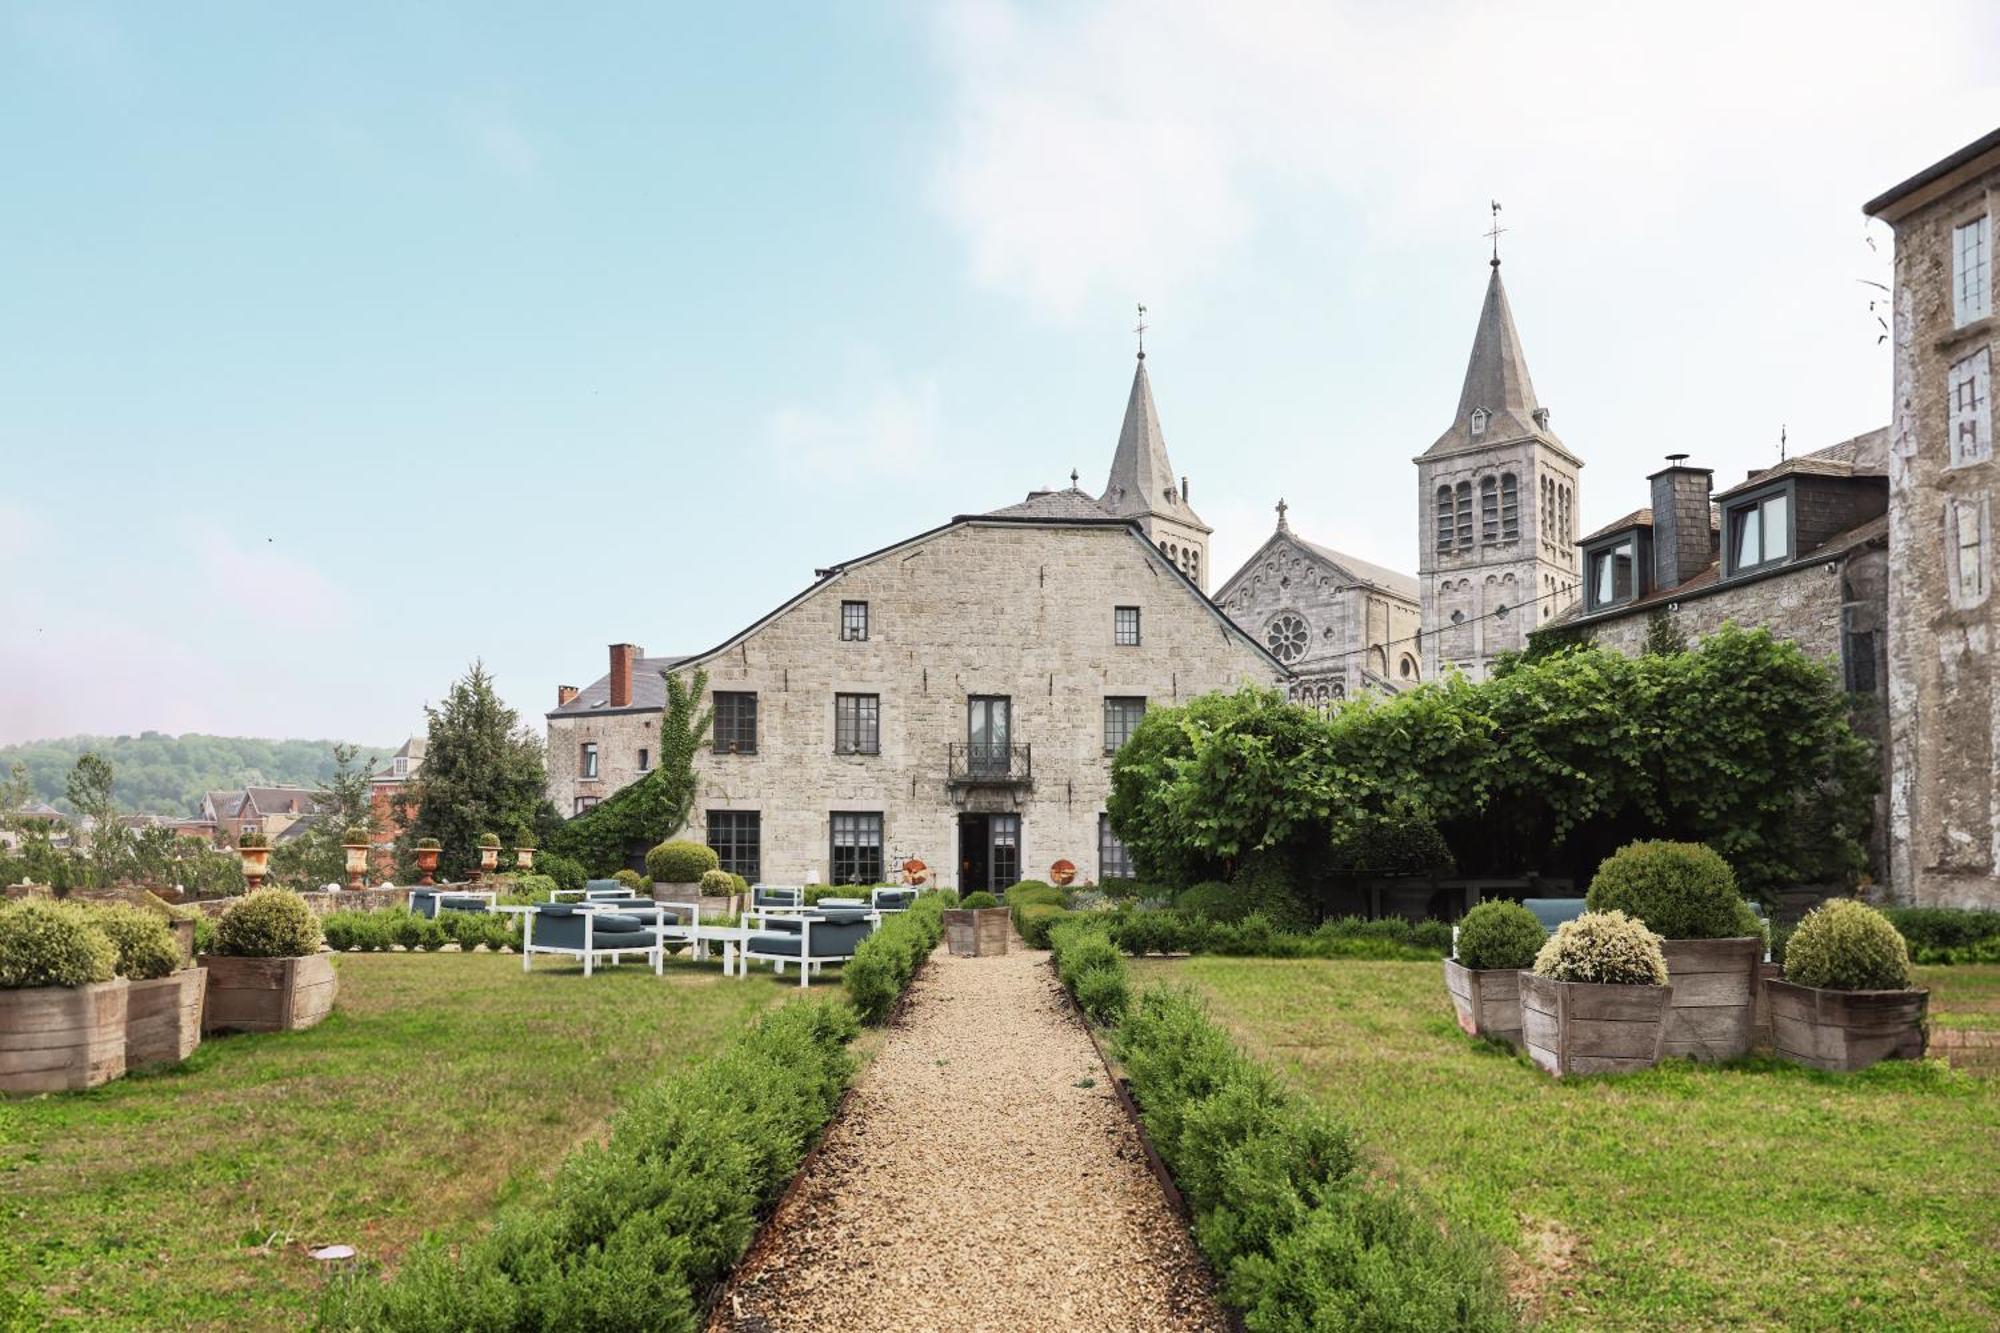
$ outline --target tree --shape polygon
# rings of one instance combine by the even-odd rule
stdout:
[[[359,747],[338,742],[332,746],[333,772],[313,794],[318,812],[304,833],[273,848],[270,873],[275,881],[301,888],[316,888],[329,883],[345,883],[345,830],[353,825],[375,831],[370,778],[371,765],[360,762]]]
[[[454,682],[440,707],[427,707],[428,744],[422,769],[401,801],[406,831],[398,840],[399,860],[407,862],[418,838],[437,838],[441,848],[439,867],[443,879],[463,879],[478,863],[477,841],[488,832],[516,841],[534,830],[543,804],[546,775],[541,742],[499,698],[481,662],[475,661],[466,676]]]
[[[111,764],[94,752],[85,752],[76,761],[67,780],[65,792],[68,801],[78,814],[93,819],[100,828],[116,820],[116,804],[113,796],[114,776]]]
[[[0,828],[12,829],[18,827],[19,814],[34,800],[34,789],[26,763],[16,760],[10,767],[7,779],[0,782]]]
[[[543,844],[550,850],[579,860],[592,875],[608,876],[642,857],[647,849],[674,836],[686,826],[699,786],[694,762],[712,727],[713,711],[699,707],[708,686],[708,674],[698,668],[687,681],[663,670],[667,700],[660,727],[659,762],[652,771],[566,824]]]

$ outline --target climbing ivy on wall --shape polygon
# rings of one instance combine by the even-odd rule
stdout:
[[[605,877],[632,863],[650,847],[673,837],[686,826],[698,788],[695,759],[712,726],[713,711],[699,706],[709,684],[706,671],[698,669],[687,679],[662,671],[668,695],[660,729],[658,762],[654,769],[588,811],[566,822],[549,843],[549,850],[579,860],[592,876]]]

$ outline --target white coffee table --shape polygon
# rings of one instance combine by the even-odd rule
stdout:
[[[749,927],[718,925],[693,925],[678,928],[670,937],[694,942],[697,957],[705,957],[708,943],[718,943],[722,946],[724,976],[734,975],[740,978],[747,975],[747,961],[742,957],[743,946],[752,935],[760,932]]]

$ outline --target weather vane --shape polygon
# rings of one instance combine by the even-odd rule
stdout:
[[[1138,336],[1138,358],[1143,360],[1145,356],[1143,339],[1147,326],[1145,319],[1147,308],[1144,303],[1137,304],[1138,322],[1134,330]]]
[[[1499,225],[1499,215],[1502,210],[1501,204],[1497,200],[1489,202],[1492,216],[1492,225],[1490,230],[1483,234],[1491,240],[1493,249],[1491,263],[1496,268],[1500,263],[1497,250],[1497,237],[1509,230]]]

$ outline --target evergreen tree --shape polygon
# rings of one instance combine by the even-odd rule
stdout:
[[[541,742],[499,698],[481,662],[475,661],[467,675],[454,683],[440,707],[427,707],[428,744],[422,769],[401,799],[407,831],[398,840],[399,861],[408,862],[416,841],[429,836],[440,842],[439,877],[460,880],[478,865],[477,841],[488,831],[511,843],[536,828],[547,782]]]

